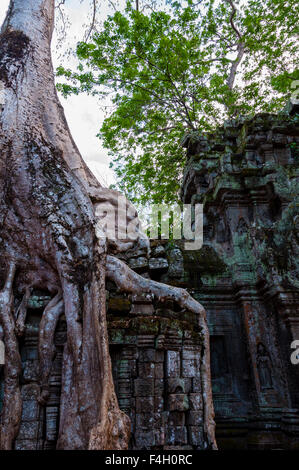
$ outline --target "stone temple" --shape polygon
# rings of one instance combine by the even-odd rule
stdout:
[[[251,118],[228,122],[213,135],[185,137],[183,144],[188,154],[181,193],[183,203],[204,205],[204,246],[198,251],[185,251],[183,241],[152,240],[150,257],[144,252],[126,253],[125,259],[132,268],[142,275],[169,284],[186,288],[207,310],[210,331],[213,395],[216,417],[216,436],[219,449],[299,449],[299,364],[291,360],[293,342],[299,339],[299,148],[298,105],[291,105],[279,115],[261,114]],[[200,378],[202,339],[196,316],[188,311],[181,311],[170,301],[161,305],[149,295],[123,296],[112,283],[107,282],[108,319],[114,378],[120,406],[131,418],[132,428],[131,449],[204,449],[206,445],[202,424],[202,394]],[[43,309],[50,299],[45,292],[33,292],[30,299],[25,336],[21,341],[23,414],[20,431],[15,444],[15,449],[56,449],[60,400],[60,387],[63,346],[66,340],[66,327],[64,317],[59,322],[55,336],[56,356],[50,380],[50,397],[45,407],[38,404],[38,328]],[[0,409],[4,389],[0,387]],[[4,374],[0,370],[0,385]]]

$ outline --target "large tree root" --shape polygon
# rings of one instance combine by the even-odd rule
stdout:
[[[61,293],[60,291],[49,303],[44,310],[39,329],[39,361],[40,375],[41,393],[38,400],[41,405],[45,405],[49,397],[49,378],[51,371],[55,352],[54,339],[57,324],[60,316],[64,310],[64,306]]]
[[[58,449],[95,449],[100,450],[127,449],[130,435],[130,419],[119,409],[114,387],[107,332],[106,316],[105,273],[105,254],[96,260],[96,268],[92,275],[89,285],[81,296],[77,286],[62,277],[65,311],[67,326],[67,344],[64,351],[61,403]]]
[[[16,319],[15,323],[16,327],[15,326],[17,336],[23,336],[25,331],[25,327],[27,312],[27,307],[28,303],[32,290],[31,288],[27,287],[26,288],[25,293],[22,300],[20,305],[16,313]]]
[[[0,439],[0,448],[3,450],[11,450],[15,439],[18,433],[21,420],[22,408],[22,401],[19,383],[19,379],[21,372],[21,360],[19,352],[18,342],[15,330],[15,323],[13,315],[13,300],[12,289],[16,268],[15,262],[11,262],[5,284],[0,294],[0,322],[3,328],[5,345],[5,365],[4,372],[5,376],[4,389],[4,400],[1,418]]]
[[[105,256],[104,255],[98,265],[100,273],[100,283],[93,286],[97,290],[93,294],[93,299],[99,302],[100,308],[99,321],[95,321],[94,327],[97,328],[98,346],[100,356],[103,362],[102,367],[102,383],[103,385],[101,405],[99,412],[98,423],[91,431],[89,445],[89,450],[95,450],[99,449],[106,450],[127,450],[131,431],[131,425],[129,417],[123,412],[119,408],[113,381],[112,368],[107,334],[106,305],[106,294],[105,285],[106,273]]]
[[[215,437],[214,406],[213,408],[210,367],[210,356],[209,333],[207,325],[206,314],[205,310],[200,303],[193,299],[186,290],[168,285],[144,278],[133,271],[122,261],[112,256],[108,255],[106,265],[106,276],[115,283],[120,290],[135,294],[140,294],[141,292],[154,294],[160,301],[171,299],[177,303],[181,308],[196,313],[199,319],[199,325],[201,328],[203,336],[203,349],[201,365],[201,378],[204,409],[204,429],[209,445],[212,449],[217,449]]]

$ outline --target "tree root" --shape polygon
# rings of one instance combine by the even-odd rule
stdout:
[[[15,323],[13,315],[13,300],[12,289],[16,268],[15,262],[10,262],[7,278],[3,289],[0,293],[0,322],[2,326],[4,334],[5,350],[5,363],[4,374],[5,378],[4,385],[4,400],[1,418],[0,439],[0,448],[3,450],[11,450],[15,439],[17,437],[21,420],[22,408],[22,402],[19,384],[19,379],[21,372],[21,360],[19,350],[18,342],[15,331]]]
[[[27,309],[28,301],[30,297],[32,290],[31,288],[27,287],[24,295],[20,305],[16,313],[16,317],[15,326],[17,336],[23,336],[25,331],[25,326],[27,313]]]
[[[196,313],[199,319],[199,325],[202,331],[204,343],[201,364],[201,377],[204,411],[204,429],[207,439],[209,447],[213,449],[217,449],[215,437],[214,406],[213,408],[210,366],[210,357],[209,334],[207,323],[205,310],[200,303],[193,299],[186,290],[168,285],[144,278],[133,271],[123,262],[112,256],[108,255],[106,265],[106,276],[115,283],[120,290],[135,294],[140,294],[141,292],[154,294],[160,300],[170,299],[176,302],[181,308]]]
[[[98,284],[94,284],[97,294],[93,293],[93,299],[99,302],[99,321],[95,321],[95,326],[98,330],[97,334],[98,340],[99,355],[102,360],[101,368],[102,386],[101,406],[99,412],[98,423],[91,431],[89,442],[89,450],[127,450],[131,431],[131,425],[129,417],[119,409],[113,378],[111,361],[107,331],[106,306],[106,292],[105,288],[106,268],[106,257],[102,255],[101,260],[98,264]]]
[[[57,295],[51,300],[44,310],[39,329],[39,361],[40,375],[41,393],[38,401],[41,405],[45,405],[49,397],[49,378],[51,371],[55,352],[54,337],[57,324],[60,316],[64,310],[64,304],[60,290]]]
[[[114,387],[107,331],[106,314],[105,273],[105,254],[97,257],[94,264],[95,269],[91,274],[91,280],[83,287],[70,282],[66,277],[62,276],[62,285],[67,326],[67,343],[65,347],[63,364],[60,423],[57,449],[95,449],[100,450],[127,449],[130,433],[130,425],[129,418],[119,409]]]

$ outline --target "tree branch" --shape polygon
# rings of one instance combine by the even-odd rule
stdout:
[[[245,51],[245,47],[243,43],[240,43],[238,49],[238,54],[236,59],[232,65],[231,67],[229,76],[227,82],[228,87],[232,90],[233,88],[237,72],[238,67],[240,64],[243,58]]]
[[[233,88],[237,72],[237,70],[243,58],[245,51],[245,45],[243,40],[243,36],[237,27],[234,21],[234,19],[237,13],[237,8],[235,5],[233,0],[226,0],[229,4],[231,7],[232,11],[230,17],[230,23],[232,28],[236,34],[239,40],[239,42],[237,48],[238,54],[236,59],[233,63],[231,67],[229,76],[227,82],[228,87],[229,87],[231,91]]]
[[[96,0],[93,0],[93,14],[91,23],[90,28],[85,38],[85,41],[88,41],[89,38],[93,30],[94,30],[96,17],[97,8],[97,4]]]
[[[233,1],[234,0],[226,0],[230,5],[232,9],[231,15],[230,18],[230,23],[233,29],[237,35],[240,40],[242,40],[243,37],[239,30],[236,26],[234,20],[235,17],[237,13],[237,9]]]

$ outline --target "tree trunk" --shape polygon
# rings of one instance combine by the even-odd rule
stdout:
[[[22,408],[18,382],[21,368],[13,312],[13,295],[25,295],[29,288],[48,290],[57,299],[44,310],[40,334],[41,402],[47,398],[47,383],[52,356],[53,329],[62,310],[59,296],[61,291],[67,324],[67,345],[64,353],[63,384],[58,447],[66,449],[88,449],[91,429],[109,418],[117,428],[112,435],[107,431],[101,438],[101,448],[126,448],[129,434],[129,419],[119,410],[114,390],[109,354],[105,310],[105,246],[100,251],[96,236],[94,211],[90,196],[102,191],[98,183],[84,163],[71,137],[55,89],[51,59],[50,46],[54,20],[54,0],[12,0],[0,37],[0,78],[4,92],[4,104],[0,116],[0,182],[1,200],[0,225],[2,269],[1,273],[3,288],[0,299],[0,320],[3,327],[8,360],[5,369],[5,398],[1,424],[1,448],[10,449],[18,432]]]
[[[67,341],[64,351],[58,449],[127,449],[130,432],[129,418],[119,410],[113,382],[109,350],[105,308],[106,296],[105,292],[106,258],[108,249],[111,264],[111,249],[115,252],[127,249],[133,242],[103,241],[103,233],[97,215],[106,203],[117,205],[118,193],[102,188],[85,164],[71,136],[55,89],[50,47],[54,21],[54,0],[11,0],[9,10],[0,35],[0,80],[4,92],[3,105],[0,111],[0,205],[0,258],[2,262],[0,270],[0,323],[3,329],[6,355],[3,411],[1,415],[0,449],[11,449],[18,433],[22,410],[22,403],[19,382],[21,367],[18,338],[24,331],[28,298],[32,289],[46,290],[51,294],[52,300],[44,310],[39,333],[40,393],[39,401],[42,406],[48,400],[48,380],[52,364],[54,331],[60,315],[64,311],[67,325]],[[213,421],[213,406],[210,393],[207,398],[208,420]],[[213,422],[209,427],[210,440],[215,447]],[[135,243],[147,244],[141,234]],[[24,298],[16,310],[15,298]],[[207,374],[206,387],[211,390],[210,378]],[[209,352],[207,347],[206,358],[209,373]],[[128,268],[120,265],[119,269],[126,273]],[[122,278],[122,289],[126,283]],[[139,290],[148,288],[142,285]]]

